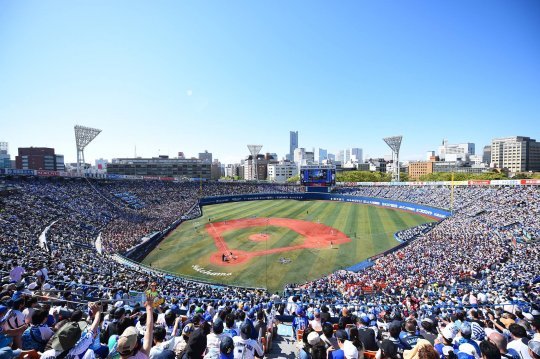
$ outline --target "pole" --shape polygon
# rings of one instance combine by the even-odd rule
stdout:
[[[451,193],[450,204],[450,208],[451,212],[453,212],[454,194],[454,172],[452,172],[451,177]]]

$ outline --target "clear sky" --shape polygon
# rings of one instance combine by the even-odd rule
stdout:
[[[345,147],[361,147],[368,156],[382,156],[391,153],[381,138],[402,133],[402,159],[424,159],[426,150],[435,150],[444,137],[451,143],[476,142],[477,151],[496,137],[522,135],[540,138],[540,0],[370,1],[289,1],[220,1],[140,1],[132,0],[52,1],[0,0],[0,141],[8,141],[13,157],[17,147],[38,146],[55,147],[68,163],[76,160],[73,126],[79,124],[104,130],[85,151],[87,160],[132,156],[137,148],[137,156],[176,155],[179,150],[192,157],[207,149],[224,163],[237,162],[248,153],[246,144],[263,144],[263,152],[277,152],[281,158],[288,151],[289,130],[298,130],[300,147],[323,147],[334,153]]]

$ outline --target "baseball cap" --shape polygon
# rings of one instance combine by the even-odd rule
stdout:
[[[21,354],[21,349],[13,350],[10,347],[6,346],[6,347],[0,348],[0,359],[11,359],[18,358]]]
[[[222,320],[218,318],[213,324],[213,331],[214,333],[218,332],[222,332],[224,327],[223,322]]]
[[[472,331],[471,324],[468,322],[463,322],[460,327],[460,330],[463,336],[470,336],[472,335]]]
[[[367,324],[369,324],[370,320],[368,316],[366,315],[362,316],[361,319],[362,323]]]
[[[528,344],[528,348],[537,356],[540,357],[540,341],[536,340],[530,340]]]
[[[234,357],[234,343],[232,338],[228,336],[224,336],[221,341],[220,346],[220,359],[233,359]]]
[[[302,307],[300,305],[296,310],[296,314],[299,315],[303,315],[304,312]]]
[[[137,344],[138,340],[138,332],[135,327],[131,326],[131,327],[126,328],[122,334],[118,339],[117,344],[117,352],[121,354],[126,354],[132,352],[135,348]]]
[[[401,329],[401,322],[397,320],[393,320],[395,321],[390,322],[388,326],[389,331],[390,330]]]
[[[447,326],[442,330],[441,334],[443,337],[449,341],[452,341],[455,337],[456,335],[452,329],[448,326]]]
[[[187,336],[189,337],[193,332],[195,328],[193,323],[189,323],[185,325],[182,331],[182,334]]]
[[[320,341],[320,337],[318,333],[314,331],[310,333],[309,333],[307,337],[308,344],[309,344],[312,346],[317,345]]]
[[[240,331],[242,335],[243,334],[248,337],[251,333],[251,328],[249,324],[245,322],[243,322],[240,327]]]
[[[478,354],[475,349],[474,346],[468,343],[465,343],[460,345],[458,349],[459,351],[457,354],[459,359],[472,359],[478,357]]]
[[[335,337],[338,339],[344,340],[348,340],[348,336],[346,331],[344,330],[337,330],[335,334]]]

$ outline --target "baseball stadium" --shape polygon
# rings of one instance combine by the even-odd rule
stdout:
[[[202,332],[250,340],[259,357],[282,358],[295,356],[307,348],[312,352],[325,348],[320,340],[323,330],[338,337],[352,328],[364,333],[377,330],[387,336],[398,335],[400,330],[411,338],[410,344],[444,329],[430,326],[426,319],[443,322],[468,311],[482,323],[493,320],[502,329],[518,330],[506,319],[528,323],[529,337],[540,331],[538,301],[540,264],[539,237],[540,189],[538,180],[516,180],[378,183],[333,183],[333,171],[326,169],[326,187],[304,179],[319,177],[306,174],[299,184],[277,184],[261,182],[217,181],[195,182],[172,178],[109,175],[99,178],[70,176],[52,171],[2,170],[2,205],[0,233],[2,256],[4,307],[23,309],[33,303],[53,306],[56,320],[62,320],[62,315],[75,315],[80,308],[90,308],[85,323],[102,315],[113,320],[129,315],[128,323],[138,323],[160,338],[160,330],[186,345],[170,349],[183,357]],[[114,335],[115,326],[105,329],[93,351],[103,358],[108,358],[107,335]],[[382,339],[372,343],[362,343],[365,357],[374,358]],[[146,311],[147,316],[155,312],[156,320],[132,322]],[[5,317],[14,328],[20,325],[12,314]],[[10,302],[6,299],[19,294],[26,299]],[[248,322],[261,331],[253,333],[246,328]],[[17,341],[17,334],[6,334],[5,338]],[[478,330],[474,339],[488,334]]]
[[[144,264],[180,275],[184,274],[206,280],[216,279],[217,283],[266,288],[272,292],[282,291],[286,283],[302,283],[353,265],[394,247],[399,244],[395,236],[397,232],[434,221],[434,219],[420,214],[368,205],[327,201],[257,200],[248,202],[219,204],[204,206],[202,217],[184,222],[172,232],[143,260]],[[199,271],[201,267],[212,273],[204,278]]]

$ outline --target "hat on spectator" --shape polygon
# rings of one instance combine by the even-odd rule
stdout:
[[[189,323],[185,325],[182,331],[182,334],[189,337],[193,332],[195,327],[193,323]]]
[[[220,359],[233,359],[234,357],[234,343],[232,338],[228,336],[224,336],[220,344]]]
[[[320,337],[318,333],[314,331],[313,331],[308,334],[307,339],[308,343],[312,346],[317,345],[320,341]]]
[[[393,320],[393,321],[389,323],[388,328],[390,330],[401,329],[402,324],[401,323],[401,322],[397,320]]]
[[[299,315],[303,315],[304,313],[303,308],[301,306],[298,306],[297,310],[296,308],[296,314]]]
[[[442,330],[441,335],[446,339],[449,341],[452,341],[456,336],[455,332],[448,326],[447,326],[443,329]]]
[[[335,337],[340,340],[345,341],[343,340],[348,340],[348,336],[346,331],[344,330],[337,330],[335,334]]]
[[[11,359],[18,358],[21,354],[21,349],[13,350],[10,347],[6,346],[6,347],[0,348],[0,359]]]
[[[82,321],[80,322],[70,322],[61,327],[59,331],[53,336],[51,345],[54,350],[61,352],[68,351],[73,348],[81,336],[82,331],[87,327],[87,323]]]
[[[472,331],[471,326],[469,322],[463,322],[460,327],[460,330],[463,336],[470,336],[472,335]]]
[[[243,322],[240,327],[240,333],[243,335],[247,337],[249,337],[251,333],[251,329],[250,325],[246,322]]]
[[[459,351],[457,354],[459,359],[473,359],[478,357],[478,354],[475,349],[474,346],[468,343],[465,343],[460,345],[458,349]]]
[[[223,322],[219,317],[213,324],[213,331],[214,333],[218,332],[222,332],[224,327]]]
[[[138,339],[138,332],[135,327],[131,326],[131,327],[126,328],[122,334],[118,339],[117,344],[117,352],[121,354],[125,354],[130,353],[134,350],[137,345]]]
[[[536,340],[530,340],[528,344],[528,347],[531,352],[538,357],[540,357],[540,341]]]

